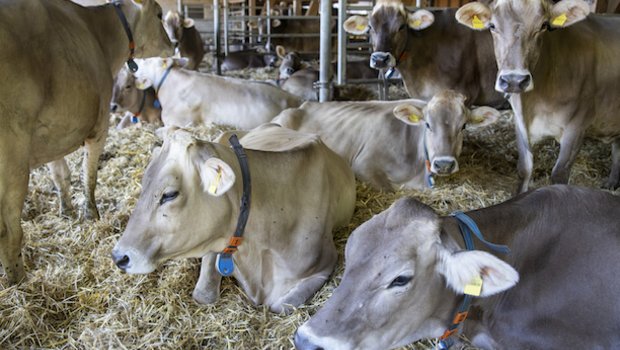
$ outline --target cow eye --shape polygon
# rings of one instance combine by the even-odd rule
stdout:
[[[488,26],[489,30],[494,31],[495,31],[496,28],[494,23],[490,22],[489,21]]]
[[[427,122],[425,122],[426,129],[427,128],[430,132],[431,129],[430,124]]]
[[[545,21],[541,26],[540,30],[541,32],[547,30],[549,27],[549,22],[547,21]]]
[[[397,287],[401,287],[407,284],[412,280],[413,276],[408,276],[400,275],[393,280],[388,287],[389,288]]]
[[[171,191],[163,194],[160,199],[160,205],[162,205],[167,202],[174,200],[179,194],[179,192],[177,191]]]
[[[463,123],[462,130],[465,130],[467,125],[466,122],[464,125]]]
[[[158,12],[157,16],[161,21],[163,17],[163,16],[162,12]]]

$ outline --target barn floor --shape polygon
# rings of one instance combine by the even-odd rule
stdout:
[[[231,278],[225,278],[222,284],[221,300],[210,306],[199,305],[190,297],[200,268],[198,259],[169,261],[148,276],[125,275],[112,264],[109,253],[123,230],[139,195],[142,174],[149,160],[151,148],[158,142],[152,127],[118,130],[111,128],[102,162],[96,194],[101,220],[92,222],[77,218],[62,218],[57,214],[58,202],[47,169],[42,167],[32,171],[29,192],[23,213],[24,253],[27,275],[26,281],[17,286],[8,286],[5,277],[0,273],[0,348],[74,349],[293,349],[292,335],[297,327],[310,317],[331,294],[343,272],[342,255],[333,277],[309,303],[288,316],[272,314],[264,308],[251,305]],[[479,132],[468,132],[460,160],[460,172],[448,178],[436,178],[436,189],[429,191],[403,191],[395,193],[380,193],[359,182],[356,212],[352,224],[335,232],[335,241],[341,255],[347,238],[353,229],[403,196],[414,196],[444,214],[458,209],[465,210],[491,205],[508,199],[516,184],[516,152],[510,113],[505,113],[499,123]],[[587,139],[573,169],[571,184],[598,187],[608,173],[610,160],[610,146]],[[557,154],[557,144],[550,140],[535,148],[535,187],[545,185]],[[75,205],[83,201],[79,174],[81,155],[79,151],[69,156]],[[431,349],[434,343],[430,340],[411,345],[406,349]],[[218,128],[203,129],[203,135],[217,135]]]

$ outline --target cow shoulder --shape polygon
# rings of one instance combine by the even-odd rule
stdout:
[[[316,145],[320,144],[320,139],[318,135],[298,132],[281,126],[277,124],[267,123],[256,128],[251,131],[241,139],[241,144],[248,149],[273,152],[286,152],[297,151],[311,148]]]

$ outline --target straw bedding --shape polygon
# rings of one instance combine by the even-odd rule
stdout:
[[[101,219],[95,222],[85,221],[79,217],[65,218],[58,215],[58,201],[46,167],[32,170],[29,191],[23,212],[24,250],[27,279],[17,286],[8,286],[5,277],[0,273],[0,348],[74,349],[293,349],[292,336],[294,331],[324,303],[340,280],[343,270],[342,254],[347,238],[353,229],[403,196],[413,196],[430,205],[442,214],[491,205],[508,199],[516,185],[516,150],[510,112],[506,112],[497,124],[478,132],[467,132],[459,172],[449,178],[436,178],[437,186],[433,191],[402,191],[394,193],[377,192],[358,182],[357,208],[351,224],[334,232],[335,240],[341,256],[333,277],[308,303],[287,316],[272,314],[266,308],[253,306],[231,278],[225,278],[222,284],[221,299],[214,305],[197,305],[191,295],[199,270],[199,261],[195,259],[169,261],[148,276],[124,275],[110,260],[110,251],[122,233],[140,192],[140,182],[153,146],[159,142],[152,127],[130,128],[119,131],[112,128],[101,162],[96,196]],[[587,139],[573,169],[571,183],[597,188],[608,172],[610,160],[610,146]],[[535,187],[547,184],[550,171],[557,156],[557,144],[551,140],[535,148]],[[82,155],[79,151],[69,156],[75,205],[83,201],[79,172]],[[221,128],[209,127],[199,131],[203,137],[215,137]],[[407,349],[431,349],[434,343],[429,340],[412,345]]]

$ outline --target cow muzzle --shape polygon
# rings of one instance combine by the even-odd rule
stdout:
[[[111,103],[110,106],[110,112],[114,113],[118,110],[119,106],[117,103]]]
[[[299,331],[296,331],[294,337],[294,342],[296,349],[301,350],[324,350],[324,348],[314,344],[307,338],[302,335],[301,335]]]
[[[496,83],[495,89],[500,92],[509,93],[521,93],[529,91],[533,89],[533,80],[531,74],[527,71],[522,72],[501,72],[498,76]]]
[[[387,68],[394,67],[396,63],[396,61],[394,57],[391,53],[387,52],[373,52],[370,57],[370,67],[374,69],[383,69]]]
[[[113,250],[111,254],[113,262],[114,262],[116,266],[124,272],[126,272],[127,268],[129,268],[130,264],[130,260],[129,256],[123,253],[116,250]]]
[[[431,167],[431,172],[438,175],[443,176],[449,175],[457,172],[459,168],[457,160],[453,157],[446,156],[442,157],[435,157],[432,162]]]

